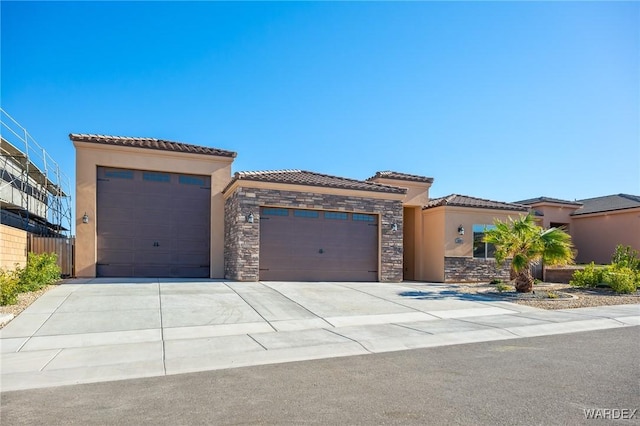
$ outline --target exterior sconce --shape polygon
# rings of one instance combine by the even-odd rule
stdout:
[[[83,216],[82,217],[82,223],[86,224],[89,223],[89,217],[86,212],[85,212]]]
[[[465,231],[463,225],[459,225],[458,230],[458,234],[460,235],[464,235]]]
[[[248,212],[250,213],[246,216],[246,222],[249,223],[254,223],[254,217],[252,212]]]
[[[398,226],[397,223],[393,223],[391,229],[391,230],[395,232],[396,231],[398,230]]]

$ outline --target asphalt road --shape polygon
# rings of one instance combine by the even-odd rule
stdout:
[[[615,420],[615,424],[640,424],[640,326],[617,329],[368,355],[143,379],[1,393],[1,425],[28,424],[297,424],[345,425],[376,424],[554,425],[601,424],[602,420],[590,420],[585,417],[584,409],[613,410],[596,412],[603,416],[630,417],[633,410],[639,409],[634,418]]]

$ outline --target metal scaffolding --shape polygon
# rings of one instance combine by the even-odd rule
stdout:
[[[2,214],[2,223],[23,229],[37,235],[69,237],[72,227],[72,205],[70,193],[70,179],[60,168],[58,164],[31,136],[27,130],[0,107],[0,153],[2,157],[0,163],[0,206]]]

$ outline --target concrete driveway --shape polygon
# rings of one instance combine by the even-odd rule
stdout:
[[[277,282],[247,283],[206,280],[131,279],[69,280],[47,293],[0,331],[2,391],[162,375],[419,348],[620,327],[640,324],[640,305],[633,305],[553,311],[544,311],[473,295],[457,294],[450,286],[424,283],[307,283]]]

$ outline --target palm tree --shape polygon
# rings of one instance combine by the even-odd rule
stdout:
[[[500,264],[510,257],[516,292],[532,292],[534,280],[531,271],[531,266],[541,261],[546,265],[565,265],[573,262],[574,254],[570,235],[560,228],[553,228],[545,229],[535,224],[534,215],[530,213],[515,220],[510,218],[504,222],[494,220],[495,228],[486,231],[484,241],[495,246],[495,259]]]

